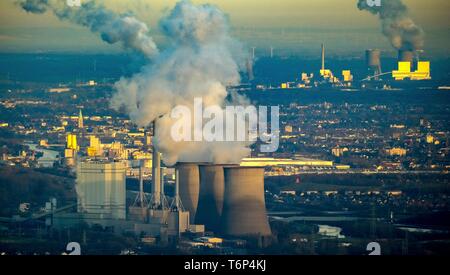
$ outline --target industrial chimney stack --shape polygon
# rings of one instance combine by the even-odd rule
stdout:
[[[160,197],[161,199],[161,190],[160,173],[161,169],[160,165],[161,163],[160,154],[156,149],[155,145],[154,144],[154,140],[156,129],[156,122],[157,121],[153,122],[153,137],[152,141],[153,145],[152,160],[152,190],[151,203],[150,203],[152,208],[157,208],[160,206],[161,202]]]

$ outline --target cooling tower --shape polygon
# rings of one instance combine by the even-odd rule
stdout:
[[[399,50],[398,57],[398,61],[409,62],[412,64],[414,59],[414,52],[409,50]]]
[[[381,64],[380,58],[381,54],[380,50],[374,49],[368,49],[370,50],[366,50],[366,63],[368,68],[373,69],[377,69]]]
[[[378,75],[381,74],[381,62],[380,58],[381,54],[380,50],[374,49],[368,49],[370,50],[366,50],[366,64],[369,71],[369,76],[374,76],[374,78],[378,80]]]
[[[218,232],[220,225],[220,219],[222,214],[224,195],[224,188],[225,184],[224,179],[224,165],[202,165],[199,167],[200,177],[200,192],[198,206],[195,223],[198,224],[203,224],[208,231]]]
[[[222,232],[226,235],[239,237],[252,236],[268,236],[272,234],[269,225],[265,206],[264,191],[264,168],[258,167],[225,167],[224,172],[225,183],[224,204],[221,222],[221,226]]]
[[[199,172],[199,168],[198,164],[192,163],[177,163],[176,168],[178,172],[179,178],[179,193],[181,201],[186,211],[189,211],[190,215],[190,220],[195,222],[195,217],[197,209],[199,197],[200,185]]]

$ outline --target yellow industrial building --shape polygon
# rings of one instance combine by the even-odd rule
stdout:
[[[73,134],[68,134],[66,140],[67,141],[66,148],[68,149],[79,150],[79,146],[77,144],[77,136]]]
[[[87,149],[87,153],[89,157],[103,156],[102,155],[103,153],[101,141],[97,137],[93,136],[90,136],[90,145]]]
[[[343,81],[346,82],[352,82],[353,80],[353,75],[352,75],[350,70],[344,70],[342,71]]]
[[[407,62],[401,61],[402,62],[398,62],[398,70],[392,71],[392,77],[396,80],[402,80],[406,79],[415,80],[426,80],[431,79],[430,68],[430,62],[428,61],[419,61],[417,64],[417,70],[412,72],[411,69],[411,62]]]
[[[407,152],[407,150],[402,148],[392,148],[385,151],[391,156],[405,156]]]

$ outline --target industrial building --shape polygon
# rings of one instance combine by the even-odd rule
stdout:
[[[166,202],[159,205],[149,203],[155,196],[154,190],[150,195],[143,193],[142,178],[142,172],[140,176],[141,188],[133,205],[127,205],[125,180],[127,161],[115,161],[98,159],[86,159],[77,163],[77,181],[76,185],[77,195],[77,213],[62,212],[54,215],[54,226],[64,228],[84,223],[112,228],[115,233],[133,232],[138,235],[142,234],[146,236],[159,237],[163,240],[173,237],[178,237],[185,232],[201,233],[205,231],[203,225],[191,225],[188,212],[184,210],[179,197],[178,184],[177,179],[175,195],[169,206],[167,199],[162,191],[159,200],[152,201]],[[160,185],[159,190],[164,190]],[[161,185],[165,182],[160,180]]]
[[[161,241],[177,237],[186,232],[202,234],[207,230],[216,234],[240,237],[269,237],[271,233],[266,212],[264,197],[264,167],[247,167],[254,162],[247,160],[242,167],[238,164],[186,163],[180,162],[175,165],[175,188],[173,196],[169,199],[165,194],[165,168],[161,167],[161,154],[153,148],[151,156],[151,193],[144,193],[144,169],[149,160],[144,158],[139,160],[139,191],[132,202],[129,200],[127,205],[126,177],[129,171],[135,169],[127,159],[128,154],[120,143],[102,144],[98,137],[90,135],[86,158],[80,156],[76,168],[77,213],[58,212],[54,217],[54,225],[60,227],[76,226],[82,223],[111,228],[117,233],[133,232],[137,235],[143,235],[149,237],[159,237]],[[74,159],[79,149],[75,135],[69,134],[66,147],[73,153],[70,157]],[[259,160],[261,165],[270,160]]]
[[[76,188],[78,196],[78,212],[83,213],[97,214],[101,218],[126,219],[126,212],[125,191],[126,193],[125,181],[126,163],[122,161],[113,161],[115,162],[95,160],[97,161],[91,161],[79,162],[77,165],[77,181]]]
[[[398,64],[398,70],[396,70],[392,71],[392,77],[396,80],[403,80],[407,79],[414,80],[427,80],[431,79],[430,70],[430,62],[426,61],[421,61],[417,62],[417,70],[415,71],[411,71],[412,63],[413,62],[407,61],[399,61]]]

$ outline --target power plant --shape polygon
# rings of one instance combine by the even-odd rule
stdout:
[[[178,163],[176,166],[179,174],[180,182],[180,196],[186,210],[190,212],[190,216],[191,220],[195,220],[196,224],[204,224],[207,231],[219,232],[229,236],[270,236],[271,232],[265,207],[264,192],[264,168],[260,167],[242,167],[237,165],[204,164],[186,163]]]

